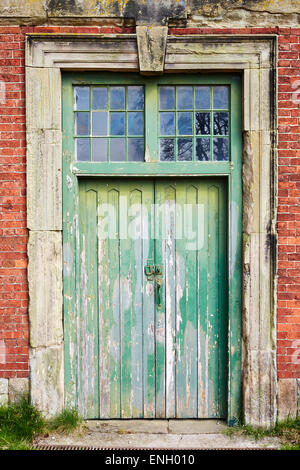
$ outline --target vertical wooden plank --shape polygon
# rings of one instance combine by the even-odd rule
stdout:
[[[143,417],[143,327],[143,294],[142,290],[143,276],[143,267],[142,218],[142,193],[143,189],[139,183],[133,184],[130,191],[129,208],[129,236],[131,239],[131,334],[131,362],[132,366],[131,375],[132,382],[131,399],[131,417],[135,418],[139,418]]]
[[[76,240],[78,236],[78,182],[76,177],[72,173],[70,169],[70,164],[73,157],[73,123],[70,118],[70,114],[73,104],[72,86],[71,81],[68,77],[64,77],[63,82],[63,180],[63,285],[64,305],[63,309],[64,313],[64,369],[65,391],[65,407],[70,408],[77,406],[77,367],[76,334],[77,311],[76,258]]]
[[[83,183],[79,189],[80,231],[80,288],[81,294],[79,327],[80,361],[79,401],[82,415],[87,418],[93,418],[99,414],[98,352],[98,296],[97,292],[98,288],[97,265],[97,192]]]
[[[208,417],[208,323],[208,255],[208,218],[207,183],[203,182],[199,184],[198,195],[198,201],[204,208],[204,234],[202,247],[199,247],[198,258],[198,418],[204,418]]]
[[[176,417],[186,417],[186,395],[190,396],[190,384],[187,384],[186,375],[190,373],[187,369],[186,358],[186,352],[185,335],[188,334],[187,321],[187,277],[188,269],[186,257],[186,244],[185,235],[186,231],[184,225],[184,213],[186,201],[186,182],[180,183],[177,180],[176,202],[177,206],[176,217],[176,350],[177,354],[176,369]]]
[[[166,338],[165,309],[165,271],[163,277],[163,281],[161,289],[161,308],[158,308],[157,286],[155,284],[155,384],[156,406],[155,408],[156,418],[166,418],[166,381],[165,383],[166,366],[165,362],[166,358],[166,346],[165,342]],[[155,265],[164,266],[164,259],[162,243],[163,235],[163,205],[164,201],[163,186],[162,182],[156,182],[155,189],[155,228],[154,232],[155,240]]]
[[[154,298],[154,280],[149,281],[143,272],[143,279],[142,283],[143,287],[143,375],[144,418],[155,418],[155,321]],[[143,202],[143,252],[143,262],[142,269],[150,261],[154,266],[154,241],[151,232],[154,221],[154,186],[152,180],[149,183],[144,185],[142,198]]]
[[[208,406],[209,417],[218,417],[218,387],[219,365],[219,312],[219,271],[218,273],[220,251],[219,250],[219,188],[215,183],[208,187],[208,274],[208,322],[209,342],[208,346],[209,356],[208,395],[209,399]]]
[[[219,180],[219,237],[220,255],[218,260],[219,282],[219,297],[218,301],[219,305],[219,350],[218,357],[219,363],[219,390],[218,394],[219,410],[218,414],[220,418],[227,418],[228,370],[228,287],[228,232],[227,221],[228,215],[227,198],[227,194],[224,180]]]
[[[143,260],[142,253],[143,244],[141,235],[142,223],[141,211],[142,193],[139,184],[128,182],[126,186],[122,183],[122,190],[121,194],[126,208],[120,206],[120,218],[122,210],[123,229],[128,234],[120,239],[120,260],[121,266],[120,270],[121,294],[121,413],[122,418],[138,418],[143,416],[143,327],[142,304],[143,300],[142,293]]]
[[[99,320],[100,366],[99,370],[100,380],[100,418],[120,418],[120,306],[119,255],[119,190],[112,185],[99,183],[98,200],[98,262],[99,284]]]
[[[177,188],[169,185],[166,181],[163,185],[164,213],[163,226],[163,240],[161,240],[163,247],[163,262],[165,290],[165,307],[166,329],[165,339],[166,343],[165,347],[166,385],[166,417],[171,418],[176,417],[176,296],[175,287],[176,265],[176,198]]]

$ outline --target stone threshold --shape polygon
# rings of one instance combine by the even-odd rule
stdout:
[[[85,422],[89,432],[112,433],[126,433],[133,434],[137,433],[150,434],[222,434],[227,427],[226,421],[209,419],[181,419],[155,420],[157,419],[149,420],[144,419],[142,420],[131,419],[129,420],[89,420]]]

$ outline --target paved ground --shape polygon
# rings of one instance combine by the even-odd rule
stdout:
[[[203,449],[232,448],[236,449],[267,448],[278,449],[280,446],[278,439],[273,438],[269,438],[257,441],[249,437],[241,436],[229,437],[224,434],[226,426],[223,422],[211,420],[155,420],[145,421],[137,420],[121,421],[116,420],[112,421],[86,421],[86,431],[81,435],[64,436],[62,435],[52,435],[46,438],[39,439],[37,444],[42,445],[57,445],[99,447],[109,449],[125,448],[130,449]]]

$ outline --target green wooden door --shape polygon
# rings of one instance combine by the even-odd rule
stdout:
[[[79,317],[71,333],[71,342],[76,355],[73,365],[77,383],[77,402],[80,412],[88,418],[226,418],[227,410],[227,264],[227,206],[226,183],[221,179],[171,179],[166,180],[134,179],[86,179],[79,182],[79,254],[78,272],[80,299]]]

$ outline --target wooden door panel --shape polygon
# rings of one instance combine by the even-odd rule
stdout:
[[[77,400],[80,413],[87,418],[219,418],[226,417],[227,380],[227,203],[225,182],[220,179],[192,180],[100,180],[92,179],[79,182],[79,250],[77,276],[79,305],[76,325],[71,333],[73,348],[76,352]],[[148,280],[143,268],[148,264],[162,269],[162,285],[159,294],[155,276]]]

